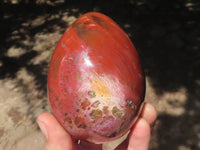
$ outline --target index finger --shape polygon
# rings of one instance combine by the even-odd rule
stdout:
[[[144,118],[151,126],[155,123],[157,116],[157,112],[154,106],[149,103],[145,103],[147,102],[143,103],[143,104],[140,111],[139,112],[139,118]]]

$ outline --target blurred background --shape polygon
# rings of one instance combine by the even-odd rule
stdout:
[[[138,51],[145,70],[147,86],[145,100],[153,104],[156,108],[158,112],[158,119],[152,132],[150,150],[200,150],[200,0],[169,0],[165,1],[161,0],[1,0],[0,5],[0,150],[42,150],[44,146],[44,139],[36,123],[36,117],[43,112],[50,112],[46,89],[48,67],[50,59],[57,42],[68,26],[79,16],[89,11],[97,11],[106,14],[118,23],[125,31],[131,39]]]

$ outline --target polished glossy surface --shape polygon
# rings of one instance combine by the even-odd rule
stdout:
[[[113,20],[102,14],[93,12],[84,15],[77,19],[65,32],[58,43],[51,60],[48,77],[48,94],[51,106],[54,114],[57,119],[70,134],[79,139],[83,139],[95,143],[102,143],[110,141],[119,137],[126,133],[134,123],[140,105],[144,98],[145,84],[144,77],[139,58],[137,53],[133,45],[127,36]]]

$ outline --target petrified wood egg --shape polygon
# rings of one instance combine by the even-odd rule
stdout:
[[[48,77],[48,94],[53,113],[62,126],[73,136],[78,139],[86,140],[95,143],[104,143],[115,139],[125,134],[133,125],[139,108],[144,98],[145,88],[145,80],[139,57],[131,41],[121,28],[112,20],[108,17],[102,14],[95,12],[91,12],[83,15],[74,22],[64,33],[58,43],[51,60]]]

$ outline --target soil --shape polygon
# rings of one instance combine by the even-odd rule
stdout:
[[[0,7],[0,94],[0,150],[42,150],[45,144],[44,139],[36,123],[36,119],[39,114],[43,112],[51,112],[47,96],[46,90],[48,66],[51,56],[59,39],[68,26],[78,17],[83,14],[90,11],[99,11],[109,16],[119,24],[124,29],[135,45],[137,49],[143,64],[146,76],[146,94],[145,101],[152,103],[156,108],[158,112],[158,118],[152,131],[152,136],[149,150],[200,150],[200,42],[200,2],[197,0],[174,0],[164,1],[152,0],[148,1],[140,0],[129,0],[125,1],[115,0],[106,1],[98,0],[86,0],[82,1],[78,0],[51,0],[47,1],[43,0],[2,0]],[[110,149],[119,141],[104,145],[104,149]]]

